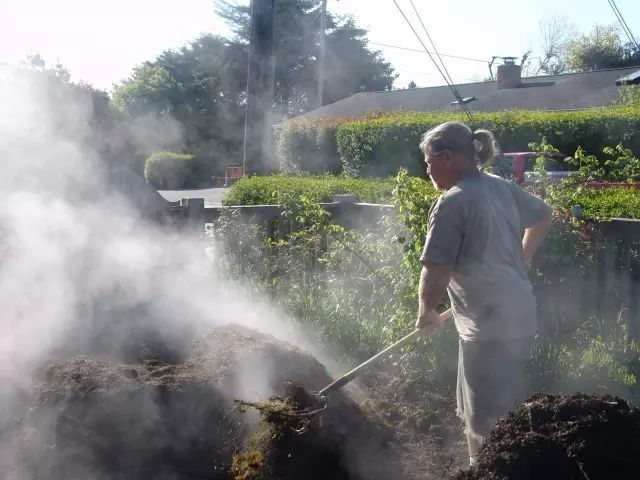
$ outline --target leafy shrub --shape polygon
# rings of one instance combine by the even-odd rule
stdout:
[[[572,174],[560,184],[548,184],[545,173],[540,164],[543,157],[537,158],[536,169],[541,175],[541,183],[531,188],[544,192],[548,202],[552,204],[557,211],[568,214],[576,204],[582,207],[582,216],[589,220],[606,220],[612,218],[640,218],[640,190],[631,183],[640,180],[640,159],[634,156],[631,151],[618,144],[615,148],[603,147],[603,155],[599,156],[588,154],[580,147],[566,161],[573,170]],[[617,187],[595,188],[588,186],[588,182],[598,180],[628,182],[630,184]],[[533,151],[550,152],[558,152],[557,148],[550,145],[544,137],[540,144],[531,143],[530,147]]]
[[[282,128],[277,137],[276,144],[276,150],[280,163],[281,170],[285,173],[337,174],[341,173],[343,168],[342,161],[338,152],[336,137],[337,130],[344,124],[358,120],[379,118],[385,114],[380,111],[374,110],[360,117],[332,117],[312,119],[292,119],[284,121]]]
[[[346,229],[331,222],[331,215],[319,205],[302,196],[283,195],[278,196],[284,211],[281,221],[287,225],[287,233],[278,233],[276,238],[268,237],[264,225],[251,224],[251,220],[236,213],[236,209],[228,209],[215,223],[211,231],[220,264],[217,270],[229,272],[249,291],[255,292],[259,299],[269,298],[294,320],[309,326],[308,333],[327,342],[339,352],[361,360],[373,355],[386,341],[397,314],[396,302],[391,301],[395,287],[406,282],[396,280],[402,273],[402,250],[399,244],[390,240],[397,228],[376,228],[366,233]]]
[[[324,173],[339,174],[343,168],[337,151],[336,138],[337,127],[348,120],[339,118],[327,118],[314,121],[310,120],[297,120],[285,121],[276,141],[276,150],[280,163],[281,171],[288,173],[303,173],[320,174]]]
[[[636,106],[640,105],[640,85],[624,85],[620,89],[619,95],[615,103],[619,105],[626,106]]]
[[[576,187],[565,186],[547,189],[547,201],[557,209],[570,212],[574,205],[580,205],[582,209],[582,214],[585,219],[594,220],[606,220],[612,218],[629,218],[636,219],[640,218],[640,190],[633,187],[622,187],[598,189],[583,187]]]
[[[440,195],[429,182],[401,171],[396,179],[393,199],[400,215],[391,215],[365,232],[347,230],[331,222],[331,217],[306,194],[321,198],[316,189],[299,187],[309,181],[329,183],[333,177],[307,177],[295,178],[280,176],[246,179],[246,192],[252,192],[252,186],[263,186],[262,198],[282,204],[285,213],[282,218],[292,230],[288,233],[277,233],[277,238],[267,237],[265,226],[255,224],[230,209],[216,224],[218,262],[228,258],[227,271],[260,299],[269,298],[293,319],[308,326],[311,333],[356,360],[362,360],[410,331],[416,318],[420,252],[427,232],[428,211]],[[558,210],[549,244],[537,257],[531,276],[539,299],[541,328],[531,356],[530,377],[537,389],[569,385],[590,386],[598,382],[606,387],[630,384],[640,375],[636,345],[621,332],[588,326],[594,320],[572,302],[572,281],[593,259],[589,249],[590,239],[584,237],[584,226],[563,214],[581,195],[600,196],[603,203],[618,190],[579,190],[563,187],[565,193],[571,190],[576,197],[557,197],[560,188],[551,192],[547,199]],[[421,379],[426,377],[438,383],[451,384],[455,379],[457,335],[450,321],[444,331],[422,339],[394,359],[406,378]],[[367,181],[354,181],[354,184],[367,185]]]
[[[544,136],[563,153],[575,152],[580,145],[587,154],[598,154],[607,145],[615,145],[621,141],[635,153],[640,153],[640,108],[619,108],[597,109],[573,112],[551,112],[511,111],[474,114],[475,121],[470,125],[475,128],[481,127],[492,129],[503,151],[525,151],[531,141],[540,141]],[[349,176],[387,176],[396,173],[400,167],[406,168],[411,175],[421,175],[424,169],[421,153],[417,147],[422,133],[444,121],[453,120],[468,121],[463,115],[458,113],[431,112],[417,113],[413,112],[391,115],[345,123],[337,129],[337,147],[343,163],[343,173]]]
[[[246,205],[279,204],[279,198],[284,195],[299,198],[305,196],[310,202],[332,202],[334,194],[354,194],[359,201],[378,203],[390,203],[395,184],[393,180],[384,180],[376,179],[364,180],[327,175],[323,176],[297,176],[273,175],[264,177],[256,176],[246,177],[239,180],[232,186],[224,201],[225,205]]]
[[[190,154],[182,154],[165,151],[156,152],[149,156],[145,163],[144,174],[146,180],[157,188],[162,189],[178,189],[187,187],[194,181],[197,174],[198,163],[195,156]]]
[[[403,238],[402,240],[405,245],[405,261],[411,268],[419,270],[420,266],[419,260],[427,231],[429,210],[442,193],[433,187],[432,183],[421,178],[409,176],[406,170],[401,170],[396,177],[396,188],[394,192],[394,199],[399,211],[402,222],[412,235],[410,239]]]

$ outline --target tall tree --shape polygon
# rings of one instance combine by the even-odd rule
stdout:
[[[640,64],[640,54],[633,45],[622,43],[617,26],[611,25],[600,25],[596,24],[589,34],[582,35],[570,42],[567,48],[567,63],[570,69],[576,71],[587,71],[599,69],[630,66]]]
[[[228,164],[239,161],[246,84],[247,52],[243,46],[213,35],[205,35],[178,50],[165,51],[152,62],[147,62],[135,68],[131,77],[115,89],[112,99],[119,110],[131,116],[151,115],[172,117],[180,122],[184,128],[183,138],[184,150],[197,155],[208,167],[202,175],[221,174]]]
[[[208,174],[222,174],[225,167],[240,160],[246,99],[249,28],[249,7],[226,1],[217,1],[216,11],[229,23],[234,34],[232,39],[211,35],[204,35],[178,50],[165,51],[154,60],[146,62],[135,68],[130,78],[121,83],[113,92],[113,101],[120,111],[132,117],[146,115],[175,118],[185,127],[183,151],[194,154],[208,165]],[[289,116],[315,108],[319,52],[321,0],[277,0],[275,39],[276,59],[274,108]],[[389,63],[385,62],[380,53],[367,48],[366,31],[357,27],[350,18],[337,18],[327,12],[326,21],[326,75],[324,85],[324,102],[329,103],[361,91],[391,89],[395,76]]]
[[[275,28],[276,34],[275,41],[276,59],[274,103],[282,108],[285,114],[296,114],[313,108],[316,96],[320,51],[321,0],[279,0],[276,4]],[[338,18],[328,12],[326,16],[326,52],[324,94],[324,104],[331,103],[357,92],[379,90],[390,90],[396,77],[390,64],[384,61],[380,53],[367,49],[366,30],[357,27],[350,17]],[[217,13],[227,21],[235,34],[237,43],[246,44],[249,37],[249,7],[225,0],[217,0],[216,5]]]
[[[568,67],[566,58],[567,48],[575,32],[575,28],[566,16],[556,16],[544,19],[539,22],[540,47],[540,56],[536,58],[535,75],[541,74],[554,75],[566,72]]]

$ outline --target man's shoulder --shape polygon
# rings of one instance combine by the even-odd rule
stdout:
[[[511,190],[515,185],[503,178],[493,174],[483,172],[478,177],[461,182],[444,193],[440,200],[441,203],[451,205],[463,205],[480,201],[489,193],[494,194],[505,194]]]
[[[464,189],[470,194],[474,194],[477,192],[483,192],[489,189],[494,192],[499,191],[506,191],[510,190],[516,185],[506,179],[494,174],[486,172],[482,172],[478,178],[477,181],[469,182],[464,185]]]
[[[488,172],[483,172],[483,176],[484,176],[486,181],[490,183],[496,184],[500,184],[510,188],[515,185],[513,182],[498,175]]]
[[[462,188],[459,186],[454,186],[445,192],[437,201],[435,206],[435,210],[442,209],[447,209],[447,210],[459,208],[468,202],[469,198],[473,195],[466,189]]]
[[[509,183],[508,180],[507,180],[500,176],[490,172],[483,172],[482,174],[486,179],[490,181],[505,182]]]

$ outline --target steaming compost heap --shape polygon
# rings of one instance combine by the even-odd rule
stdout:
[[[257,400],[268,392],[294,402],[304,402],[303,391],[286,381],[293,379],[313,390],[331,381],[325,368],[310,355],[274,338],[242,327],[229,326],[215,329],[194,345],[181,361],[166,362],[161,352],[145,352],[140,362],[125,364],[82,356],[49,364],[42,370],[42,382],[36,390],[33,405],[21,419],[14,435],[13,445],[18,459],[13,473],[18,479],[136,478],[247,479],[251,478],[314,479],[394,478],[397,473],[393,450],[387,444],[388,432],[362,413],[356,404],[340,392],[332,397],[331,407],[301,434],[294,432],[296,426],[285,421],[259,422],[234,408],[234,397],[254,394]]]
[[[470,469],[455,477],[460,480],[489,479],[591,479],[622,479],[637,478],[640,470],[640,410],[629,406],[624,400],[610,395],[596,396],[575,393],[570,395],[556,395],[534,394],[515,411],[506,418],[499,421],[480,453],[476,464]]]

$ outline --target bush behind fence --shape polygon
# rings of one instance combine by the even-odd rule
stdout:
[[[396,174],[399,168],[405,168],[413,175],[422,175],[423,167],[421,155],[417,147],[421,135],[430,128],[448,120],[468,121],[462,114],[445,112],[406,112],[386,115],[372,115],[358,120],[342,118],[285,122],[278,139],[278,150],[285,170],[336,173],[340,171],[349,176],[375,176],[384,177]],[[618,107],[575,111],[553,112],[515,110],[500,112],[484,112],[474,113],[473,128],[489,128],[495,133],[502,151],[527,151],[530,142],[540,142],[544,136],[563,153],[570,155],[580,146],[588,153],[599,155],[605,146],[622,143],[636,154],[640,154],[640,107]]]

